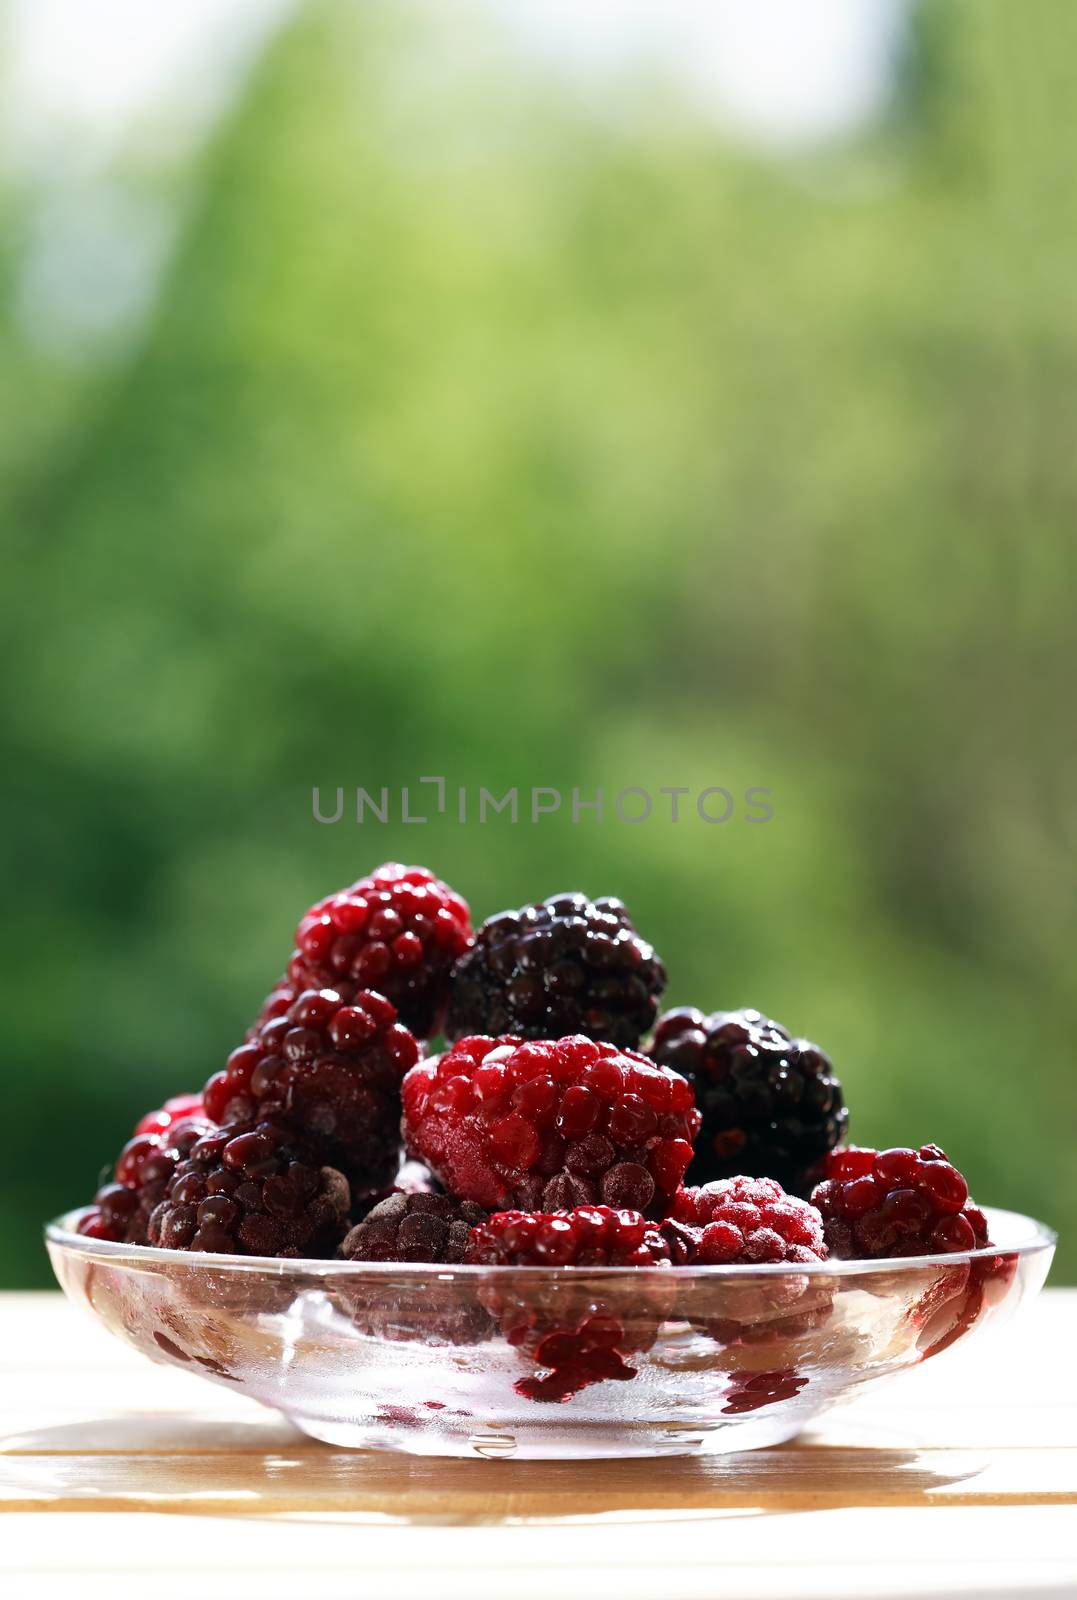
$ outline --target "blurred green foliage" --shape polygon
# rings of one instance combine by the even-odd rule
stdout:
[[[1064,1228],[1058,1277],[1077,1272],[1074,1022],[1074,528],[1077,523],[1077,204],[1069,120],[1077,82],[1077,12],[1060,0],[958,0],[922,9],[900,112],[853,148],[776,162],[732,148],[658,85],[612,115],[436,6],[311,6],[272,44],[216,138],[182,177],[183,230],[156,304],[133,349],[81,368],[30,343],[13,309],[31,194],[5,193],[0,278],[0,524],[9,553],[4,651],[5,1107],[13,1139],[0,1170],[0,1273],[6,1283],[45,1284],[40,1220],[87,1197],[138,1113],[216,1069],[287,958],[290,929],[309,900],[389,857],[428,862],[467,895],[478,915],[568,886],[621,894],[668,962],[672,1003],[754,1004],[825,1044],[845,1079],[859,1142],[941,1142],[968,1172],[978,1198],[1041,1214]],[[776,814],[769,826],[580,821],[316,825],[310,788],[399,786],[431,772],[465,785],[596,787],[768,786]]]

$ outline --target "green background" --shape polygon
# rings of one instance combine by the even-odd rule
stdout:
[[[132,334],[77,358],[26,336],[17,294],[36,198],[25,182],[0,189],[0,519],[6,556],[3,1015],[7,1156],[0,1164],[0,1279],[46,1284],[39,1223],[88,1196],[139,1112],[215,1071],[281,968],[304,905],[387,858],[428,863],[464,893],[478,915],[569,887],[622,895],[671,970],[670,1003],[755,1005],[824,1045],[845,1081],[859,1143],[941,1142],[985,1201],[1039,1213],[1062,1229],[1057,1278],[1077,1273],[1073,738],[1077,384],[1077,209],[1071,117],[1077,89],[1077,10],[1063,0],[952,0],[919,9],[897,101],[880,126],[838,149],[778,159],[731,145],[660,83],[626,88],[617,115],[437,6],[309,5],[271,43],[208,145],[179,162],[138,141],[117,157],[116,182],[175,209],[180,232],[156,298]],[[471,788],[686,786],[770,789],[771,824],[588,821],[316,825],[311,788],[401,786],[433,772]]]

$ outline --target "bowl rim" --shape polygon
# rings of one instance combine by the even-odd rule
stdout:
[[[676,1275],[739,1281],[745,1278],[807,1276],[815,1279],[922,1271],[926,1267],[950,1267],[998,1258],[1032,1256],[1055,1248],[1058,1233],[1039,1220],[1001,1208],[982,1207],[989,1219],[1008,1219],[1029,1233],[1010,1244],[990,1245],[968,1251],[904,1257],[847,1260],[835,1258],[816,1263],[771,1263],[724,1265],[587,1266],[454,1264],[422,1262],[372,1262],[317,1258],[286,1258],[189,1251],[97,1240],[73,1231],[75,1222],[91,1208],[86,1205],[63,1214],[44,1225],[46,1242],[70,1255],[85,1255],[137,1269],[143,1265],[199,1267],[229,1272],[261,1272],[283,1277],[405,1277],[419,1279],[488,1279],[493,1275],[570,1275],[603,1276]]]

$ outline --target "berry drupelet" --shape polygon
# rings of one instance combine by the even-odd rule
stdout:
[[[404,1132],[409,1153],[426,1163],[449,1193],[492,1209],[511,1207],[552,1212],[598,1204],[641,1211],[664,1210],[682,1182],[699,1122],[690,1086],[683,1078],[637,1055],[577,1035],[556,1042],[466,1037],[445,1054],[412,1069],[403,1084]]]
[[[196,1141],[211,1129],[198,1096],[181,1096],[166,1102],[164,1107],[143,1117],[117,1160],[112,1181],[99,1188],[93,1202],[76,1224],[76,1231],[91,1238],[137,1244],[147,1244],[149,1215],[165,1192],[171,1178]]]
[[[279,1257],[332,1256],[346,1232],[350,1193],[346,1178],[338,1171],[321,1163],[319,1148],[284,1123],[266,1120],[211,1130],[198,1140],[179,1164],[149,1219],[149,1242],[166,1248]]]
[[[181,1122],[205,1117],[204,1105],[201,1093],[189,1093],[168,1098],[160,1109],[148,1113],[140,1119],[134,1130],[135,1135],[166,1132]]]
[[[967,1182],[937,1145],[923,1145],[920,1149],[894,1148],[881,1151],[852,1147],[835,1151],[827,1162],[827,1177],[813,1190],[812,1203],[822,1215],[826,1239],[833,1255],[844,1258],[863,1259],[960,1252],[982,1247],[989,1242],[985,1214],[970,1201]]]
[[[246,1040],[250,1041],[266,1023],[286,1013],[295,1002],[299,991],[286,976],[280,979],[266,997],[255,1020],[247,1031]]]
[[[510,1035],[530,1039],[550,1039],[578,1033],[626,1049],[636,1049],[653,1024],[666,979],[665,969],[651,946],[639,937],[622,902],[608,897],[593,901],[573,892],[490,918],[481,928],[471,949],[459,960],[454,971],[447,1033],[450,1040],[476,1034]]]
[[[390,863],[314,905],[301,920],[284,984],[297,993],[304,989],[333,988],[349,1000],[356,990],[374,989],[394,1003],[403,1023],[420,1038],[429,1039],[441,1029],[448,1000],[450,970],[473,940],[469,908],[463,899],[426,869]],[[280,986],[265,1003],[272,1006]]]
[[[224,1069],[209,1080],[204,1091],[205,1111],[219,1125],[253,1120],[266,1115],[282,1116],[302,1134],[320,1141],[329,1163],[342,1168],[357,1191],[389,1187],[397,1170],[399,1153],[400,1082],[419,1058],[419,1046],[410,1032],[398,1023],[394,1006],[380,994],[360,990],[346,1004],[338,991],[304,990],[285,1011],[270,1017],[229,1058]]]
[[[693,1086],[703,1122],[690,1175],[699,1182],[741,1175],[772,1177],[791,1193],[807,1195],[822,1175],[822,1162],[844,1135],[848,1120],[841,1086],[826,1055],[810,1041],[792,1038],[784,1028],[752,1009],[706,1015],[691,1007],[668,1011],[659,1021],[649,1053],[656,1062],[682,1073]]]
[[[347,1235],[340,1248],[341,1257],[348,1260],[447,1263],[458,1263],[464,1260],[471,1230],[486,1219],[487,1212],[470,1201],[458,1202],[443,1194],[396,1192],[379,1201]]]

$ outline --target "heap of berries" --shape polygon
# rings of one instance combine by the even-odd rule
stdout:
[[[474,935],[467,902],[425,868],[387,864],[317,903],[300,919],[290,960],[250,1029],[199,1094],[180,1095],[144,1117],[76,1227],[92,1240],[186,1251],[481,1268],[479,1317],[443,1336],[478,1340],[496,1328],[535,1368],[516,1387],[533,1400],[564,1401],[589,1384],[635,1376],[631,1358],[652,1344],[663,1319],[676,1313],[724,1344],[741,1340],[737,1316],[710,1322],[690,1297],[677,1300],[677,1267],[788,1267],[776,1329],[788,1331],[827,1314],[824,1290],[804,1301],[811,1266],[826,1260],[961,1254],[987,1245],[987,1225],[962,1176],[936,1145],[878,1151],[844,1144],[848,1118],[841,1085],[824,1051],[755,1011],[658,1010],[667,972],[619,900],[566,893],[491,917]],[[376,1330],[390,1310],[356,1288],[356,1325]],[[743,1305],[759,1294],[760,1273],[736,1278]],[[492,1269],[566,1269],[539,1277]],[[740,1409],[764,1403],[750,1387]],[[639,1269],[595,1280],[602,1268]],[[761,1377],[793,1383],[784,1369]]]

